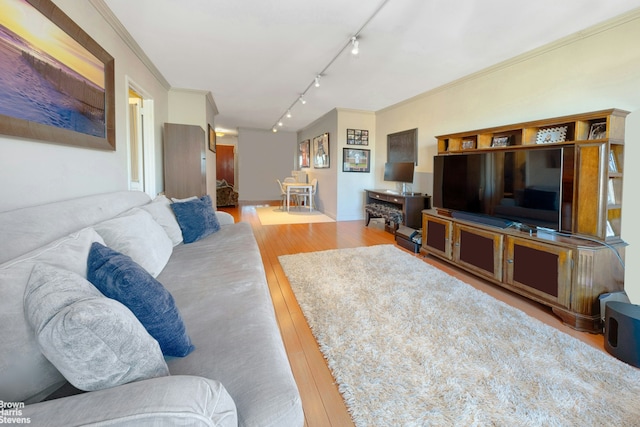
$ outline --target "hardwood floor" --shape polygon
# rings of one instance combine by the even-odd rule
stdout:
[[[331,373],[299,307],[278,260],[279,255],[383,244],[394,244],[394,237],[385,231],[382,224],[374,221],[366,228],[363,220],[328,223],[262,226],[255,211],[255,206],[221,207],[220,209],[233,215],[236,221],[244,221],[251,224],[261,252],[267,279],[284,343],[302,399],[306,426],[354,426]],[[604,351],[604,336],[578,332],[566,326],[545,307],[468,274],[436,259],[414,254],[426,262],[560,330]]]

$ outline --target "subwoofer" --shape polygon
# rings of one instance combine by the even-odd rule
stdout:
[[[604,346],[607,352],[619,359],[633,366],[640,368],[640,306],[623,302],[612,301],[606,303],[605,310],[605,335]]]

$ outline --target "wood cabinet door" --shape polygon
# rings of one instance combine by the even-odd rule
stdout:
[[[464,224],[454,224],[454,251],[453,255],[456,262],[478,274],[498,281],[502,281],[502,266],[503,240],[504,238],[502,234],[463,225]]]
[[[564,307],[570,308],[572,260],[573,251],[569,248],[554,246],[530,240],[507,236],[506,241],[505,269],[506,273],[506,283],[513,286],[524,290],[536,296],[545,301],[549,301]]]
[[[423,215],[423,231],[422,242],[423,248],[427,251],[444,257],[450,260],[452,259],[451,234],[452,230],[452,222],[447,220],[433,217],[428,215]]]

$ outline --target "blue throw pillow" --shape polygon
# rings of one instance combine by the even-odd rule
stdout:
[[[184,357],[194,350],[194,349],[172,295],[165,289],[163,285],[151,276],[148,272],[129,257],[94,241],[91,247],[87,263],[87,279],[106,296],[120,302],[131,310],[150,335],[159,342],[163,355],[167,356]]]
[[[185,244],[194,242],[220,230],[220,225],[213,209],[211,199],[209,195],[205,195],[199,199],[192,200],[184,202],[174,203],[171,206],[174,212],[183,235],[183,240]]]

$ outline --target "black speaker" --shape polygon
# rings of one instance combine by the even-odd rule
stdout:
[[[640,306],[623,302],[612,301],[606,303],[605,310],[605,333],[604,348],[611,354],[617,358],[633,366],[640,368]]]

